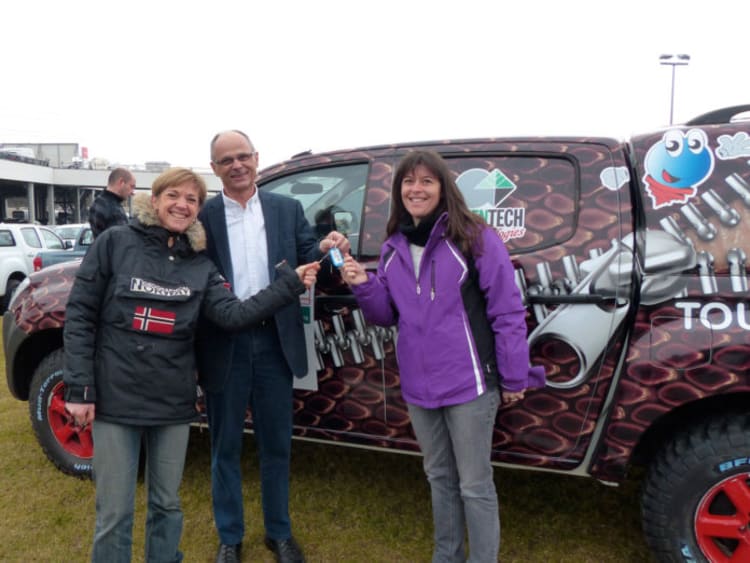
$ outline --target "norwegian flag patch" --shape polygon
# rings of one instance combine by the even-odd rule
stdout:
[[[161,334],[172,334],[174,330],[176,316],[175,313],[143,306],[136,306],[133,319],[132,327],[137,330]]]

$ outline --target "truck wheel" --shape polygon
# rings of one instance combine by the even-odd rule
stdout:
[[[49,460],[64,473],[81,478],[91,478],[92,470],[93,443],[90,425],[82,429],[76,426],[64,407],[63,358],[63,350],[59,349],[54,351],[43,360],[35,371],[31,382],[29,404],[31,423],[38,442]]]
[[[663,448],[650,468],[644,483],[642,505],[642,520],[647,541],[660,561],[688,562],[707,561],[714,563],[750,561],[750,415],[736,414],[724,414],[695,425],[682,432]]]
[[[1,306],[2,308],[2,312],[5,312],[7,310],[13,295],[18,286],[20,285],[21,281],[16,279],[9,279],[6,286],[6,292],[3,297]]]

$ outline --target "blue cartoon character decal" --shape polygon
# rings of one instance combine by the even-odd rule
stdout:
[[[710,176],[714,165],[714,157],[708,146],[708,138],[704,131],[697,129],[691,129],[684,133],[677,129],[667,131],[660,140],[649,149],[644,160],[645,175],[643,179],[646,192],[650,197],[655,209],[676,204],[683,204],[696,195],[698,186]]]

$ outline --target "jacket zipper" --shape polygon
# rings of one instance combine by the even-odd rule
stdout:
[[[436,296],[435,277],[435,263],[434,258],[430,264],[430,300],[434,301]],[[417,278],[416,289],[416,294],[421,296],[421,284]]]
[[[421,285],[419,279],[422,269],[421,271],[421,267],[419,270],[420,274],[418,276],[415,270],[416,289],[416,293],[419,297],[421,294]],[[421,262],[422,258],[420,258]]]
[[[436,293],[435,280],[435,263],[434,258],[431,262],[431,284],[430,297],[431,301],[435,300]]]

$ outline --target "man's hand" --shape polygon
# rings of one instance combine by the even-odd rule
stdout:
[[[312,262],[314,263],[305,264],[297,267],[295,270],[300,279],[305,286],[308,290],[315,282],[317,274],[321,267],[319,262]]]
[[[73,418],[76,425],[80,427],[84,427],[94,421],[95,415],[95,405],[92,403],[75,403],[65,402],[65,409]]]
[[[343,255],[349,253],[350,249],[350,243],[344,235],[336,231],[332,231],[327,234],[325,238],[321,240],[319,246],[320,252],[324,254],[328,252],[331,248],[335,247],[339,249]]]

